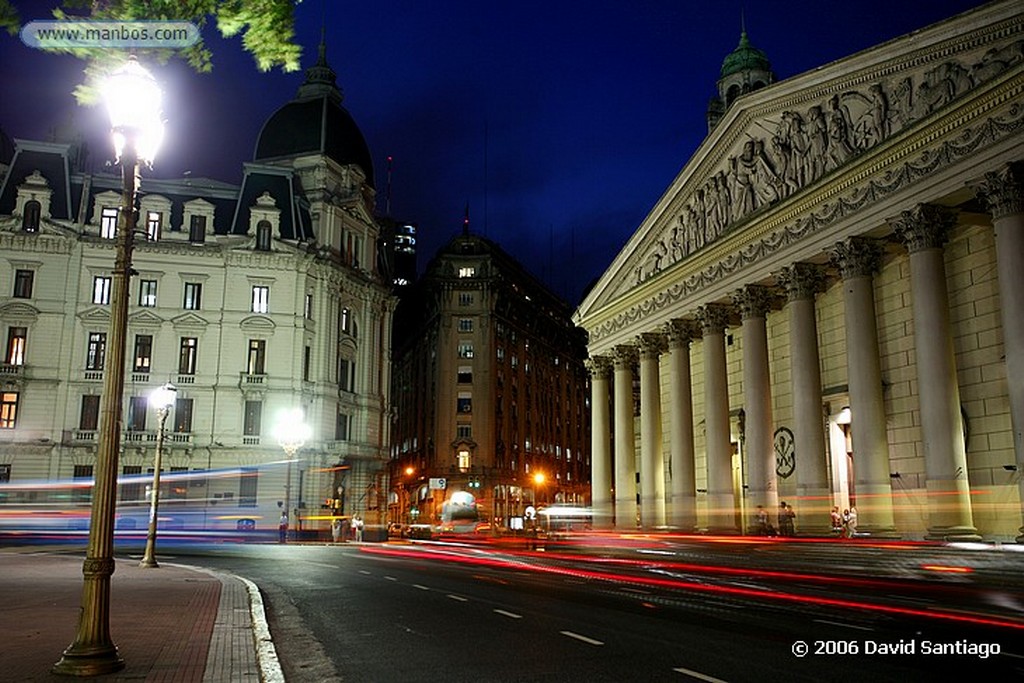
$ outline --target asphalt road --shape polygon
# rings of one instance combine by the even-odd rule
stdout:
[[[256,582],[267,596],[272,632],[289,682],[520,681],[936,681],[962,675],[974,680],[1012,680],[1024,677],[1024,613],[1016,555],[1005,566],[978,569],[968,580],[954,572],[929,582],[919,577],[922,568],[951,557],[910,561],[875,549],[843,558],[826,566],[821,557],[837,551],[810,547],[779,553],[682,545],[581,554],[574,548],[532,554],[479,546],[392,543],[336,546],[259,545],[173,550],[178,561],[229,569]]]

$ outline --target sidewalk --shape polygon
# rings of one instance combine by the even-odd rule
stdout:
[[[141,569],[136,561],[118,560],[111,585],[110,635],[126,665],[122,671],[92,680],[200,683],[283,681],[255,585],[235,576],[164,562],[156,569]],[[84,552],[69,554],[26,549],[4,549],[0,554],[0,638],[3,655],[0,665],[0,680],[66,682],[74,679],[49,672],[75,637],[80,609]]]

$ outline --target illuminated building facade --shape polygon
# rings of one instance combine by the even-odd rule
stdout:
[[[730,534],[750,528],[757,504],[775,510],[783,500],[796,508],[799,531],[827,533],[831,506],[856,507],[865,535],[940,539],[1015,538],[1022,523],[1024,452],[1024,200],[1024,9],[1019,2],[996,2],[803,74],[773,83],[769,63],[746,36],[725,61],[708,117],[710,133],[576,311],[575,320],[588,331],[594,405],[612,408],[593,412],[593,501],[623,528],[671,526]],[[640,407],[634,418],[634,383]]]
[[[418,282],[403,294],[395,316],[393,391],[395,406],[392,434],[389,512],[391,521],[438,523],[443,503],[459,491],[471,494],[478,503],[483,521],[495,516],[502,525],[532,504],[583,503],[589,498],[589,427],[588,382],[584,364],[586,349],[583,333],[571,323],[571,308],[550,292],[494,242],[465,231],[439,250]]]

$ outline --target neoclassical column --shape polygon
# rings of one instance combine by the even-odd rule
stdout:
[[[633,367],[637,358],[636,348],[631,345],[619,345],[613,350],[614,368],[614,421],[615,501],[614,518],[616,528],[620,530],[635,530],[637,523],[637,503],[633,387]]]
[[[824,290],[825,272],[821,266],[808,263],[795,263],[779,272],[777,279],[786,291],[789,316],[791,379],[794,413],[794,444],[797,499],[793,504],[797,507],[799,527],[803,533],[825,534],[831,531],[830,509],[833,504],[828,472],[829,453],[826,446],[823,413],[822,384],[815,307],[815,295]]]
[[[604,356],[594,356],[585,362],[591,377],[591,417],[592,423],[591,434],[592,438],[591,453],[591,494],[593,527],[598,528],[611,528],[613,521],[613,503],[612,496],[613,486],[610,417],[609,412],[609,384],[612,366],[611,359]]]
[[[709,304],[699,308],[698,315],[702,328],[704,364],[705,414],[708,508],[708,528],[711,533],[737,533],[736,508],[732,477],[732,453],[729,414],[728,382],[726,361],[724,332],[731,312],[729,307],[721,304]]]
[[[660,371],[659,359],[665,348],[665,337],[657,333],[643,333],[637,341],[640,358],[640,448],[641,455],[640,470],[640,514],[641,524],[646,530],[665,525],[665,512],[664,457],[662,447]]]
[[[949,300],[943,251],[949,232],[956,223],[956,213],[941,207],[921,204],[888,220],[909,253],[911,289],[920,417],[924,452],[928,506],[928,538],[935,540],[980,540],[973,522],[965,443],[949,310]]]
[[[1005,362],[1022,523],[1017,541],[1024,542],[1024,454],[1024,379],[1024,326],[1024,162],[1014,162],[986,175],[976,189],[991,213],[994,227]]]
[[[768,287],[757,285],[747,285],[733,294],[733,301],[741,316],[743,338],[742,342],[745,425],[745,446],[748,471],[747,481],[749,501],[752,506],[761,505],[773,515],[779,504],[773,432],[772,398],[768,351],[766,317],[772,303],[773,293]]]
[[[829,253],[842,274],[844,292],[848,382],[852,420],[851,425],[854,465],[854,494],[859,521],[858,531],[863,534],[896,536],[890,476],[890,466],[874,297],[873,276],[880,269],[882,252],[880,244],[867,238],[854,237],[836,244]]]
[[[700,327],[694,320],[674,319],[665,326],[669,352],[669,413],[670,475],[668,521],[671,526],[686,532],[694,531],[697,526],[694,426],[692,399],[692,383],[690,365],[690,342],[700,336]]]

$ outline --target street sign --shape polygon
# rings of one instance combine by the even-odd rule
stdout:
[[[429,478],[429,489],[435,490],[436,489],[446,489],[447,482],[445,478]]]
[[[531,504],[525,508],[524,513],[524,517],[527,519],[532,520],[536,518],[536,509]]]

